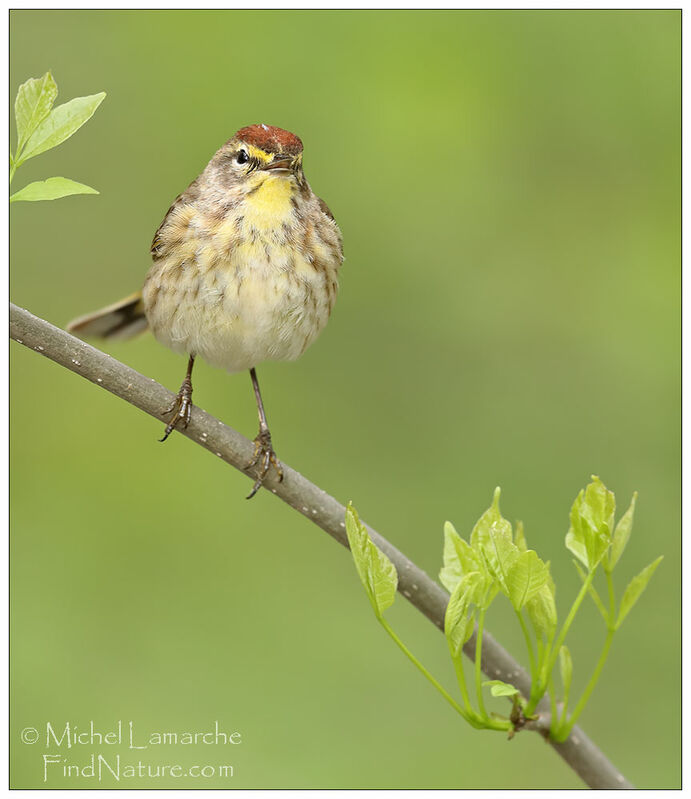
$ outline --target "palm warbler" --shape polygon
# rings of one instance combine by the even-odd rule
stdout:
[[[151,249],[153,263],[141,292],[70,323],[67,329],[83,337],[129,338],[149,327],[160,342],[189,357],[186,375],[173,405],[165,412],[171,414],[162,441],[176,428],[186,428],[191,413],[192,369],[196,356],[231,373],[249,369],[257,404],[260,426],[250,467],[258,465],[258,476],[248,497],[256,495],[273,463],[282,480],[282,470],[274,452],[256,374],[256,365],[267,360],[293,360],[300,356],[325,327],[338,291],[338,271],[343,259],[341,233],[327,205],[313,193],[303,174],[301,139],[286,130],[261,124],[242,128],[218,150],[202,173],[173,203],[155,234]]]

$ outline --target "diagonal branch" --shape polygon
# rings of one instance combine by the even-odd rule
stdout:
[[[162,421],[164,411],[174,399],[172,392],[101,351],[15,305],[10,303],[10,338],[78,374]],[[344,521],[345,507],[290,467],[283,464],[284,478],[280,483],[272,472],[264,482],[267,489],[320,527],[344,546],[348,547]],[[442,631],[448,595],[443,589],[385,539],[368,526],[373,542],[393,561],[399,576],[398,590],[418,609]],[[256,470],[244,467],[252,460],[254,446],[248,439],[194,405],[185,435],[229,464],[251,477],[256,477]],[[579,727],[575,726],[565,743],[549,741],[552,746],[590,788],[608,789],[633,787]],[[488,677],[512,682],[525,696],[530,694],[530,676],[486,630],[483,637],[482,669]],[[549,725],[549,703],[545,699],[537,708],[543,718],[528,725],[546,735]],[[472,660],[475,649],[474,635],[465,645],[464,650]]]

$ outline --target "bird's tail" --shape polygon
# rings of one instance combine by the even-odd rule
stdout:
[[[73,320],[66,326],[68,331],[82,338],[129,339],[146,330],[148,326],[144,310],[141,292],[137,292],[118,302],[99,310]]]

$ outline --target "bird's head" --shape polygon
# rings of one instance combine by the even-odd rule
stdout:
[[[240,129],[216,154],[212,160],[216,172],[227,187],[239,188],[249,191],[262,184],[269,178],[289,180],[301,185],[304,181],[302,162],[303,143],[297,136],[280,128],[263,124],[255,124]]]

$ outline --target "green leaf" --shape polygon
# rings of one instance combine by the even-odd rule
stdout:
[[[609,615],[599,595],[592,582],[590,583],[589,589],[589,593],[605,622],[609,625]],[[583,583],[587,579],[587,575],[583,570],[580,564],[574,559],[573,563]]]
[[[381,618],[384,611],[393,604],[395,598],[398,580],[398,576],[395,567],[386,555],[378,549],[372,541],[365,526],[361,523],[354,507],[349,503],[346,512],[346,528],[348,540],[358,573],[377,617]]]
[[[89,186],[61,177],[54,177],[41,181],[32,182],[11,196],[10,203],[18,201],[33,201],[52,200],[76,194],[98,194],[99,192]]]
[[[588,558],[584,541],[584,536],[582,535],[580,525],[577,526],[578,534],[574,529],[573,523],[566,535],[565,544],[568,550],[575,555],[582,564],[588,568]]]
[[[637,496],[637,492],[634,492],[630,506],[619,521],[615,529],[612,541],[611,548],[607,564],[607,568],[610,572],[613,570],[625,549],[631,534]]]
[[[623,621],[635,604],[647,586],[654,572],[663,558],[661,555],[633,578],[627,587],[622,598],[618,617],[615,628],[619,628]]]
[[[15,101],[15,116],[18,138],[16,152],[19,156],[22,147],[37,127],[49,113],[58,94],[57,86],[49,70],[42,78],[31,78],[20,86]]]
[[[569,649],[565,644],[559,649],[560,672],[565,696],[569,693],[572,678],[573,668],[572,660]]]
[[[75,98],[53,109],[49,114],[39,125],[27,141],[26,146],[19,160],[18,165],[60,144],[74,134],[93,114],[106,96],[105,92],[90,96]]]
[[[445,615],[444,630],[452,657],[456,658],[460,655],[463,645],[470,637],[474,628],[474,612],[473,605],[477,603],[479,593],[484,593],[483,589],[485,582],[484,576],[478,572],[471,572],[463,576],[452,593],[448,603]]]
[[[540,590],[547,582],[549,572],[546,565],[538,556],[534,550],[528,550],[521,553],[510,568],[506,577],[506,583],[508,591],[508,597],[515,610],[520,611]]]
[[[533,598],[526,603],[526,610],[538,636],[546,640],[550,640],[554,634],[557,624],[557,614],[554,593],[550,578],[540,589]]]
[[[479,548],[486,540],[491,529],[495,527],[499,532],[511,534],[511,524],[505,519],[501,515],[499,507],[500,489],[498,486],[494,492],[492,504],[481,516],[471,532],[470,543],[472,548],[477,552]]]
[[[516,525],[516,529],[514,535],[514,542],[519,551],[523,552],[527,551],[527,544],[524,532],[524,527],[522,521],[517,521]]]
[[[596,568],[609,547],[614,515],[614,496],[597,477],[593,476],[593,480],[585,490],[581,490],[573,504],[570,516],[571,525],[565,540],[566,547],[591,571]]]
[[[583,511],[589,520],[593,528],[606,533],[608,537],[611,537],[614,525],[614,517],[616,504],[614,493],[608,490],[597,475],[591,475],[591,483],[585,488],[585,501]]]
[[[461,539],[452,523],[448,521],[444,525],[443,566],[439,574],[440,583],[451,593],[452,593],[460,581],[463,572],[457,550],[456,542]]]
[[[499,504],[500,489],[496,488],[494,494],[492,505],[480,518],[473,529],[470,540],[471,546],[477,555],[481,556],[490,574],[497,582],[503,592],[508,595],[506,580],[507,573],[520,554],[519,550],[513,542],[511,524],[500,515]]]
[[[467,542],[460,537],[451,523],[447,521],[444,526],[444,544],[443,555],[444,565],[440,572],[440,581],[449,592],[453,592],[463,575],[472,572],[482,570],[482,564]]]
[[[489,680],[482,683],[482,687],[490,687],[492,696],[498,697],[505,696],[510,696],[519,695],[519,690],[512,685],[499,680]]]

